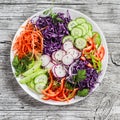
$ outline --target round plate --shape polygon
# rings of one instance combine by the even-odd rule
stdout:
[[[100,81],[102,81],[105,74],[108,62],[108,51],[106,41],[104,36],[101,30],[98,26],[94,21],[84,14],[78,11],[72,9],[62,8],[55,7],[54,9],[53,7],[53,11],[58,12],[59,12],[65,13],[66,16],[66,11],[68,10],[72,19],[74,19],[78,17],[83,17],[92,24],[94,31],[100,32],[98,33],[100,34],[102,39],[102,43],[105,49],[105,54],[104,58],[102,62],[102,71],[100,76],[99,74],[98,82],[100,82],[96,84],[95,87],[89,95],[100,85],[98,84],[102,82]],[[77,96],[73,99],[68,102],[60,102],[49,100],[45,100],[41,99],[42,95],[40,95],[32,91],[25,85],[19,83],[19,78],[16,78],[15,73],[15,71],[12,65],[13,58],[14,56],[14,52],[12,51],[12,47],[14,42],[17,35],[19,35],[22,29],[22,27],[20,27],[17,32],[13,40],[11,48],[10,55],[11,66],[15,77],[20,86],[24,89],[24,91],[34,98],[35,99],[39,101],[47,104],[56,105],[67,105],[75,103],[82,100],[86,98],[87,97],[79,97]],[[36,16],[43,16],[43,11],[41,11],[28,18],[30,19]],[[22,25],[23,26],[27,23],[27,19]]]

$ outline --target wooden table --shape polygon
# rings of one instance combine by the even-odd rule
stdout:
[[[120,0],[61,0],[54,0],[56,1],[48,0],[0,0],[0,120],[120,120],[120,66],[119,68],[120,62],[120,21]],[[44,104],[39,102],[35,100],[23,91],[16,81],[13,75],[10,64],[10,52],[11,42],[14,36],[16,31],[23,22],[30,16],[35,13],[44,9],[52,6],[53,5],[59,7],[72,8],[78,10],[92,18],[99,25],[103,32],[106,38],[109,51],[109,61],[107,71],[103,81],[98,89],[89,97],[83,101],[77,103],[73,105],[65,106],[53,106]]]

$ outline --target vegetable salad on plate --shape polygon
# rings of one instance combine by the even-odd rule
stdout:
[[[75,98],[75,96],[84,97],[88,95],[92,90],[95,86],[98,81],[98,77],[99,77],[102,70],[102,61],[105,55],[105,51],[100,34],[95,31],[91,23],[84,18],[80,16],[75,19],[72,19],[68,11],[66,11],[66,16],[64,13],[60,12],[57,13],[52,11],[52,9],[49,9],[43,12],[43,16],[35,16],[27,20],[27,22],[23,27],[22,25],[22,30],[19,35],[17,35],[13,43],[12,50],[14,53],[14,57],[12,62],[15,72],[16,77],[20,78],[19,82],[26,85],[29,89],[38,94],[41,94],[43,100],[50,100],[63,102],[68,101]]]

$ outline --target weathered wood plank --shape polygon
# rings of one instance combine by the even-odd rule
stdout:
[[[5,120],[9,120],[7,119],[11,120],[15,119],[14,120],[20,119],[21,120],[29,120],[27,119],[32,120],[39,120],[37,119],[42,120],[75,120],[73,119],[78,120],[94,120],[92,119],[92,115],[93,114],[89,113],[91,117],[89,117],[88,118],[87,113],[84,113],[77,111],[72,112],[74,111],[62,111],[58,110],[60,111],[47,111],[49,112],[45,111],[27,111],[29,112],[25,111],[13,111],[13,112],[11,111],[1,112],[1,116],[2,120],[4,119]],[[23,116],[25,117],[22,117]]]
[[[118,0],[73,0],[53,0],[38,0],[34,1],[30,0],[0,0],[0,119],[3,120],[29,120],[27,119],[34,120],[62,120],[60,119],[69,120],[119,120],[120,118],[120,89],[119,91],[120,85],[120,67],[117,65],[120,65],[120,54],[119,50],[120,46],[120,20],[119,22],[120,16],[120,1]],[[13,76],[12,71],[10,66],[9,55],[10,48],[13,37],[15,33],[18,28],[28,17],[37,12],[46,8],[53,6],[53,5],[59,7],[72,8],[80,11],[92,18],[100,27],[104,33],[108,44],[109,52],[109,59],[108,68],[106,74],[102,83],[98,89],[91,95],[86,99],[73,105],[65,106],[52,106],[41,103],[35,100],[25,93],[22,89],[18,84]],[[112,55],[112,61],[110,60]]]
[[[96,22],[100,27],[104,33],[107,38],[107,42],[120,42],[119,37],[120,39],[120,33],[119,29],[120,29],[119,23],[120,15],[120,5],[116,5],[116,4],[111,6],[106,4],[101,6],[102,5],[98,5],[96,10],[96,4],[90,5],[86,4],[88,5],[78,5],[76,9],[76,5],[72,5],[68,6],[71,7],[80,11],[84,13],[90,17],[94,20],[96,21]],[[9,5],[9,7],[6,6],[8,5],[4,5],[0,6],[0,12],[1,10],[0,17],[0,34],[1,38],[0,41],[9,41],[14,38],[13,37],[15,33],[19,27],[24,21],[25,20],[30,16],[35,13],[41,10],[42,10],[47,7],[47,8],[51,6],[49,5],[42,5],[42,8],[41,5],[34,5],[30,4],[26,5],[22,4],[23,5]],[[60,7],[63,5],[58,5],[56,6]],[[67,7],[67,5],[64,5],[64,7]]]
[[[37,0],[36,1],[26,0],[21,0],[23,1],[15,0],[1,0],[0,2],[1,4],[5,4],[9,3],[10,4],[19,4],[24,3],[25,5],[25,3],[29,4],[44,3],[44,4],[47,3],[57,3],[55,4],[64,3],[71,3],[72,4],[76,3],[79,4],[77,3],[81,4],[79,3],[84,4],[96,4],[94,3],[101,4],[113,4],[111,5],[115,4],[119,4],[120,2],[119,0],[114,0],[116,1],[110,0],[104,0],[106,1],[102,0],[73,0],[75,1],[71,0],[39,0],[41,1]]]

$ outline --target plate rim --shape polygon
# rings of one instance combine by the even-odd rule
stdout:
[[[50,102],[40,99],[42,98],[38,99],[33,96],[28,92],[27,91],[23,86],[25,85],[20,84],[20,83],[17,79],[15,75],[14,69],[12,63],[12,54],[13,54],[12,50],[13,44],[17,35],[17,33],[19,33],[21,26],[27,22],[27,20],[32,18],[37,15],[41,13],[44,13],[42,12],[48,9],[44,9],[42,10],[41,10],[37,12],[31,16],[27,18],[28,19],[24,21],[17,30],[12,40],[12,42],[10,52],[10,63],[12,70],[12,72],[17,82],[26,93],[36,100],[42,103],[52,105],[62,106],[63,105],[69,105],[74,104],[83,100],[84,100],[96,91],[96,90],[100,85],[100,84],[96,84],[94,89],[93,89],[91,93],[85,97],[79,97],[83,99],[77,99],[75,102],[74,100],[71,102],[58,102],[54,101],[56,102],[52,101],[54,102],[48,101]],[[100,76],[100,83],[104,80],[103,79],[105,76],[107,70],[108,64],[108,48],[106,39],[101,29],[94,20],[89,17],[85,14],[80,11],[73,9],[69,8],[53,7],[53,11],[54,10],[56,9],[60,11],[61,10],[71,11],[81,14],[81,16],[86,18],[86,19],[90,21],[90,23],[96,27],[102,37],[102,41],[104,41],[105,53],[106,53],[105,58],[106,58],[105,60],[106,64],[104,65],[106,65],[104,69],[104,73],[103,71],[101,78]]]

